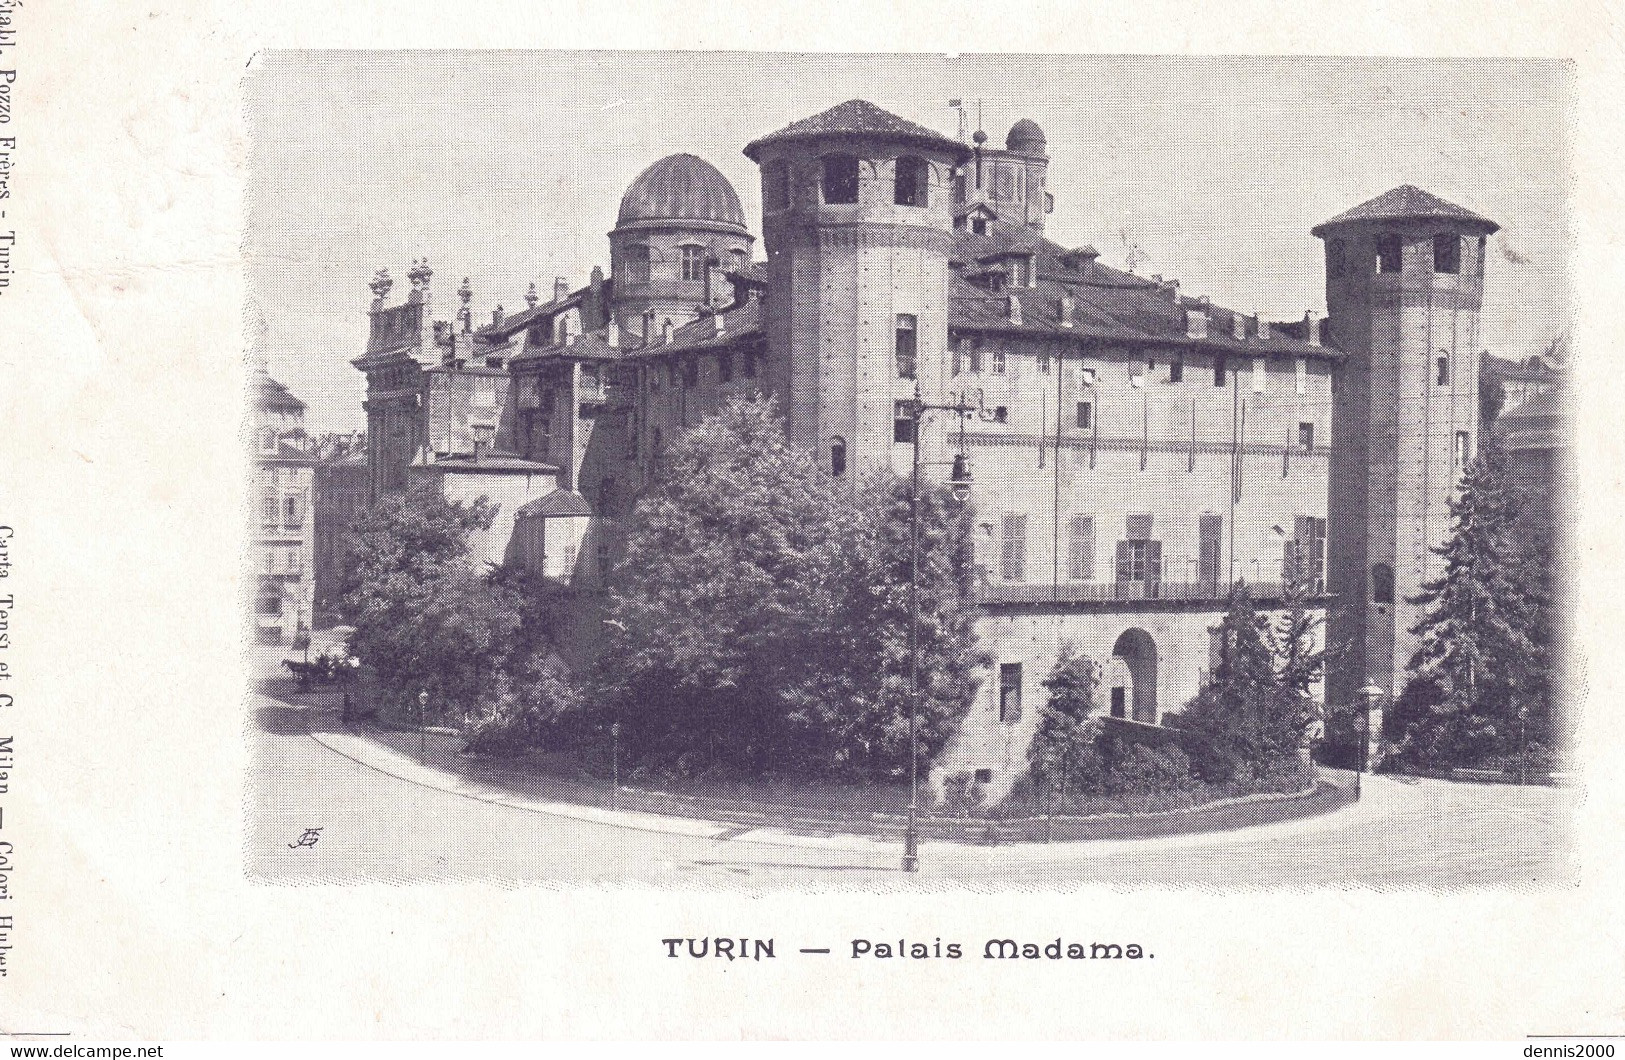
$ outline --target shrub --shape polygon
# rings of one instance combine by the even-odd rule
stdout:
[[[514,756],[544,746],[561,722],[580,711],[582,699],[563,663],[555,657],[532,656],[512,677],[505,671],[497,675],[489,692],[465,721],[464,733],[469,751],[498,756]]]
[[[1104,778],[1105,789],[1110,794],[1121,796],[1150,796],[1193,793],[1201,788],[1200,780],[1191,773],[1191,758],[1177,746],[1154,747],[1136,743],[1112,763]]]

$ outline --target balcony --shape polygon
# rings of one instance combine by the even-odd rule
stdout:
[[[985,605],[1055,604],[1188,603],[1222,604],[1229,598],[1231,584],[1212,581],[1200,582],[1158,582],[1130,581],[1038,583],[1001,583],[984,581],[976,587],[975,595],[978,603]],[[1278,582],[1247,582],[1254,600],[1261,602],[1279,601],[1284,597],[1285,586]],[[1316,601],[1324,598],[1323,588],[1317,586]]]

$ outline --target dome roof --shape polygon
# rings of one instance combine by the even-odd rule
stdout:
[[[1022,118],[1011,127],[1006,138],[1006,148],[1011,151],[1031,155],[1043,155],[1047,145],[1046,137],[1040,126],[1029,118]]]
[[[663,158],[648,167],[630,184],[620,203],[617,226],[658,221],[697,221],[737,228],[743,232],[746,227],[740,200],[727,178],[711,164],[692,154],[680,153]]]

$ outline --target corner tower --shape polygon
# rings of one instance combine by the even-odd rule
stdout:
[[[794,443],[818,451],[824,468],[842,474],[849,460],[855,471],[907,467],[909,437],[895,417],[896,402],[913,395],[916,382],[928,399],[942,395],[947,385],[947,286],[952,227],[951,185],[956,169],[970,154],[967,146],[861,100],[851,100],[750,143],[744,153],[761,167],[764,240],[768,254],[769,296],[763,308],[774,390],[787,394],[788,435]]]
[[[721,270],[741,268],[750,261],[752,242],[738,197],[728,179],[711,164],[692,154],[673,154],[650,165],[628,187],[621,201],[616,226],[609,234],[611,252],[612,312],[622,331],[641,336],[647,323],[658,334],[667,320],[679,327],[731,299],[732,288],[722,281]]]
[[[1329,618],[1328,642],[1348,649],[1327,668],[1327,701],[1351,704],[1368,677],[1384,691],[1387,704],[1403,689],[1405,669],[1419,643],[1412,631],[1422,613],[1410,600],[1442,572],[1442,560],[1431,551],[1447,539],[1450,529],[1449,503],[1478,444],[1478,354],[1486,239],[1499,226],[1482,216],[1406,184],[1311,229],[1324,242],[1330,341],[1347,354],[1334,395],[1328,518],[1332,539],[1328,567],[1329,589],[1337,597]]]

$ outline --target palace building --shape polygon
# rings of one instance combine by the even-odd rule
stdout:
[[[736,192],[717,168],[689,153],[657,160],[627,188],[609,242],[610,270],[577,287],[561,277],[545,302],[532,284],[523,309],[474,324],[466,280],[451,315],[434,321],[429,264],[414,262],[405,301],[391,305],[388,271],[374,278],[369,343],[354,365],[367,374],[369,488],[374,496],[429,476],[457,496],[490,495],[502,512],[478,548],[487,560],[525,563],[591,597],[614,559],[634,502],[658,473],[663,447],[741,388],[775,395],[789,435],[835,477],[909,469],[915,437],[902,404],[918,391],[928,402],[969,401],[977,415],[928,414],[917,440],[926,472],[943,480],[961,445],[972,469],[982,639],[994,660],[962,730],[935,769],[973,772],[997,794],[1022,771],[1046,676],[1067,644],[1103,665],[1102,710],[1128,724],[1157,725],[1199,691],[1213,667],[1214,633],[1233,582],[1244,580],[1267,606],[1300,571],[1330,609],[1331,633],[1357,645],[1328,676],[1328,694],[1343,701],[1370,676],[1389,694],[1399,689],[1413,613],[1406,599],[1433,570],[1427,546],[1444,540],[1449,494],[1476,443],[1477,322],[1488,220],[1405,186],[1314,228],[1326,244],[1329,319],[1268,320],[1103,264],[1093,247],[1064,247],[1044,238],[1046,217],[1056,206],[1044,131],[1023,118],[997,148],[982,133],[952,138],[856,99],[753,140],[743,151],[760,169],[762,262]]]

